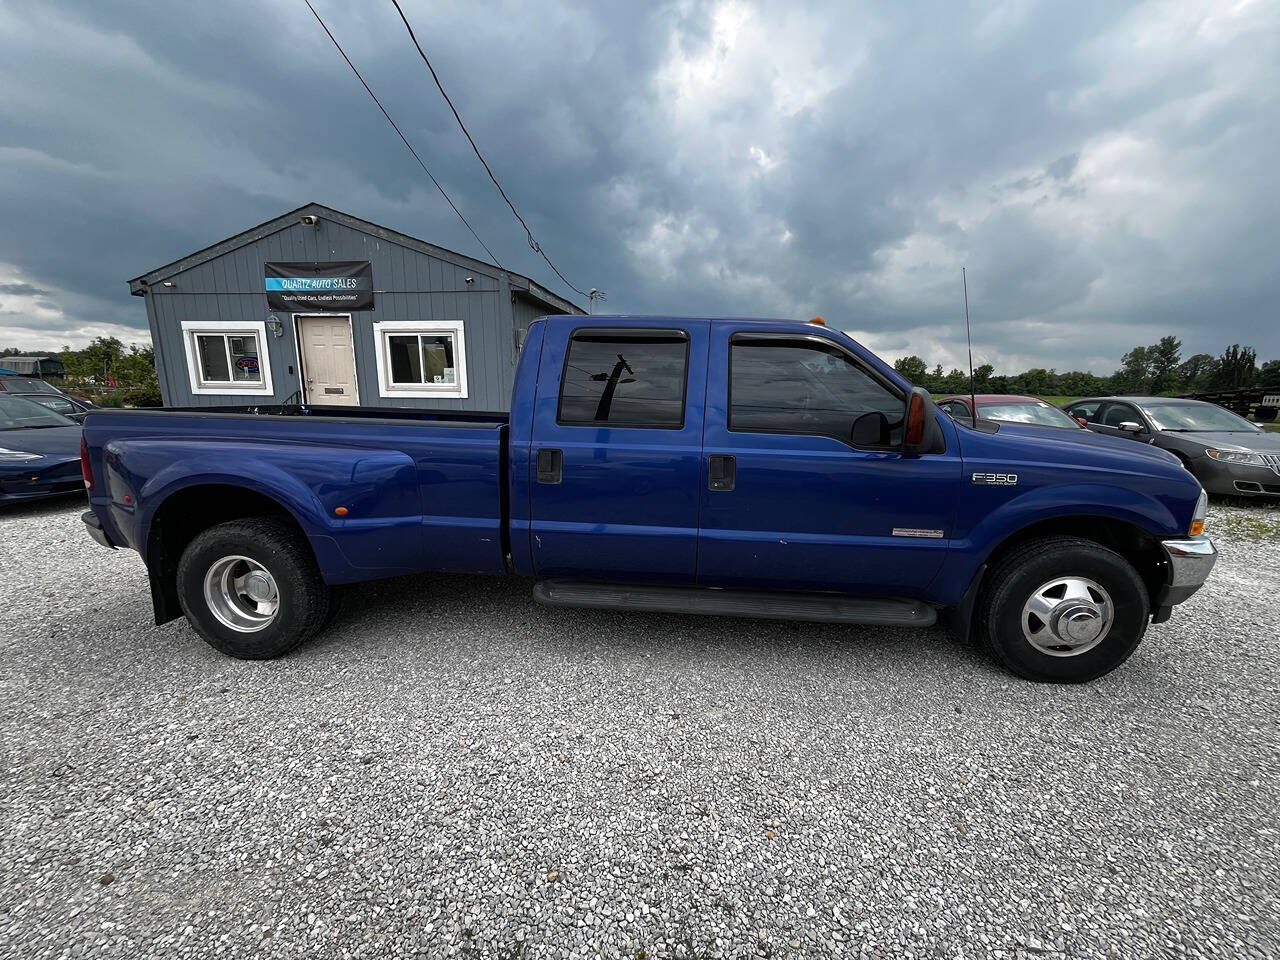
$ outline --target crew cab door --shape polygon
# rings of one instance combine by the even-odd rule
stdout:
[[[709,321],[627,319],[626,326],[594,324],[591,317],[562,317],[549,319],[541,356],[530,453],[530,544],[534,570],[539,577],[689,583],[695,578],[705,382]]]
[[[840,591],[884,595],[922,593],[939,569],[950,544],[962,469],[953,425],[940,418],[947,451],[913,456],[902,453],[906,398],[900,386],[844,338],[817,327],[749,325],[717,320],[711,329],[698,576],[701,585]]]

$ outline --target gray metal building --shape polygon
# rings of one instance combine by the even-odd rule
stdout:
[[[129,281],[130,292],[145,299],[162,396],[166,407],[291,402],[504,411],[509,408],[516,356],[529,322],[537,316],[584,311],[525,277],[313,202]]]

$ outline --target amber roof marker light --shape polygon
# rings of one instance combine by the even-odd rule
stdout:
[[[809,322],[813,324],[821,326],[825,326],[825,321],[823,317],[819,315],[811,318]]]

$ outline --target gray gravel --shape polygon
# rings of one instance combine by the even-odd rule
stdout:
[[[1208,588],[1149,637],[1120,672],[1086,687],[1059,688],[1016,681],[938,630],[919,632],[552,611],[534,606],[525,583],[425,577],[359,587],[326,635],[281,662],[239,663],[212,652],[183,622],[153,627],[144,572],[137,555],[103,551],[82,534],[76,502],[0,510],[0,764],[0,956],[7,957],[682,957],[826,955],[904,957],[1276,956],[1280,951],[1279,791],[1280,527],[1271,512],[1214,506],[1223,558]]]

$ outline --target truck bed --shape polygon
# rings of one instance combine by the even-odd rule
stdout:
[[[334,584],[426,570],[503,573],[508,548],[503,520],[507,486],[507,418],[506,414],[376,408],[259,405],[167,410],[94,410],[83,429],[97,483],[90,499],[113,543],[132,547],[147,557],[157,508],[189,490],[187,509],[198,509],[228,487],[256,491],[292,515],[310,540],[326,581]]]

